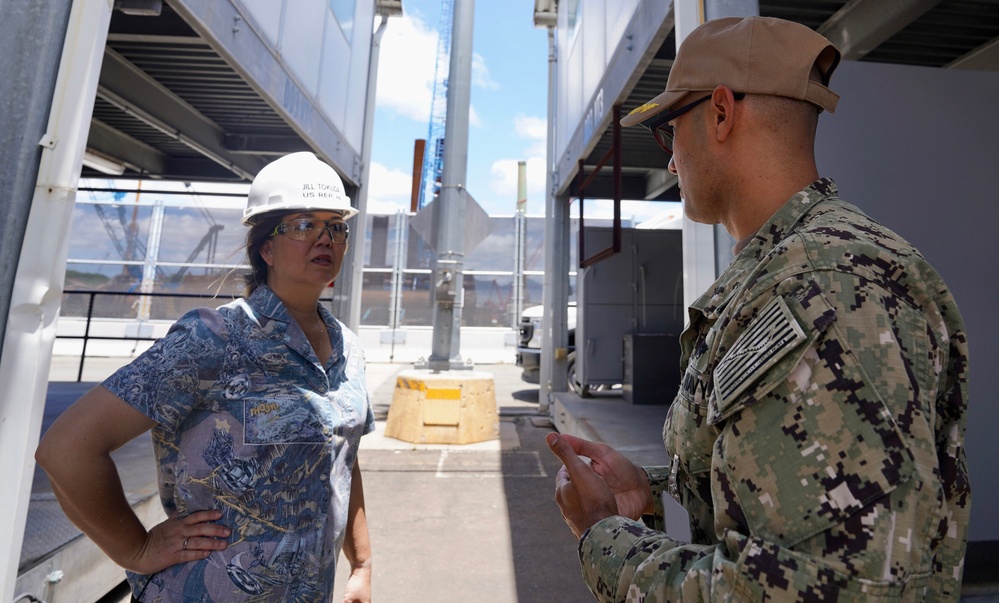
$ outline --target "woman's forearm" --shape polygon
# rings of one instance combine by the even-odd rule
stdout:
[[[355,461],[352,471],[351,493],[349,501],[348,518],[343,549],[344,554],[353,569],[370,568],[371,562],[371,548],[364,501],[363,488],[359,463]]]

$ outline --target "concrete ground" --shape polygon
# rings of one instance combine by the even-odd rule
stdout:
[[[557,394],[550,413],[539,413],[537,387],[520,381],[520,370],[511,363],[476,364],[475,371],[492,374],[499,418],[499,439],[467,445],[432,445],[407,443],[385,436],[386,417],[393,398],[397,374],[413,369],[411,364],[368,361],[367,381],[377,419],[375,432],[363,438],[360,455],[374,555],[373,589],[375,600],[396,602],[453,601],[500,602],[560,601],[570,603],[592,600],[580,577],[574,538],[564,525],[553,501],[554,476],[560,465],[544,445],[544,436],[553,429],[607,442],[641,465],[665,462],[660,429],[667,407],[629,405],[615,392],[601,392],[585,400],[569,394]],[[999,552],[994,543],[972,543],[969,549],[962,602],[999,602]],[[54,357],[48,398],[74,398],[129,359],[125,358],[91,358],[86,360],[83,384],[77,384],[78,358]],[[148,443],[140,438],[121,460],[131,496],[154,494],[154,468]],[[31,504],[53,504],[43,478],[37,479]],[[338,573],[336,601],[347,575],[346,562],[342,559]],[[128,600],[126,591],[116,590],[104,600],[108,603]],[[81,601],[70,597],[48,597],[46,601]],[[63,517],[59,530],[75,530]]]

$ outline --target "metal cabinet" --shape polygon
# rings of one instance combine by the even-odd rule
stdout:
[[[666,230],[622,229],[622,244],[620,252],[584,269],[578,278],[576,348],[577,376],[583,384],[592,385],[624,384],[623,339],[626,335],[671,334],[676,335],[682,331],[686,314],[683,304],[681,230]],[[611,247],[612,229],[605,227],[593,227],[585,230],[585,249],[596,250]]]

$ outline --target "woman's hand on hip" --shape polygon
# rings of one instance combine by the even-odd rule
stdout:
[[[149,530],[144,544],[134,557],[129,569],[144,574],[152,574],[174,565],[204,559],[214,551],[224,550],[229,545],[225,539],[231,534],[230,528],[214,523],[222,517],[222,512],[215,510],[207,510],[193,513],[181,518],[170,518]]]

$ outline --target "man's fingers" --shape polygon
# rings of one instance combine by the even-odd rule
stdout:
[[[558,459],[561,460],[567,471],[569,476],[579,469],[586,464],[577,454],[565,436],[552,431],[546,437],[546,443]]]
[[[587,457],[593,459],[598,458],[610,448],[605,444],[588,440],[567,434],[560,434],[560,437],[564,439],[572,448],[578,456]]]
[[[555,484],[557,489],[562,487],[567,484],[571,482],[568,472],[564,466],[559,469],[556,475]]]

